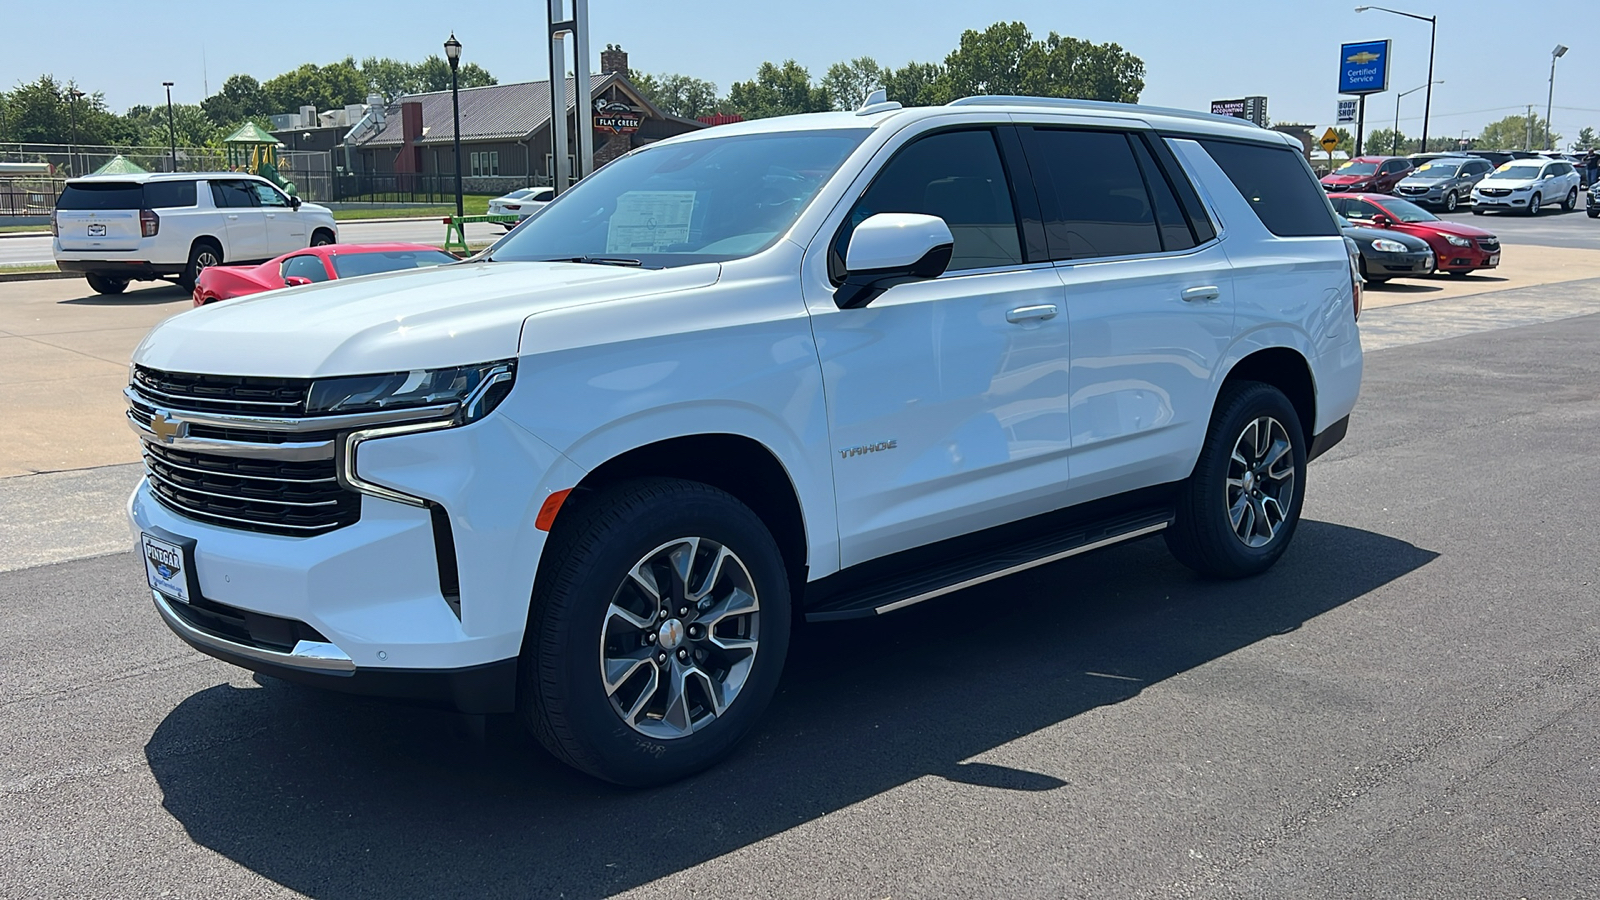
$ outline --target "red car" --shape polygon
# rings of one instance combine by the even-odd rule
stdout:
[[[1330,174],[1320,179],[1324,189],[1330,193],[1340,192],[1359,193],[1392,193],[1399,182],[1410,174],[1414,168],[1410,160],[1400,157],[1362,156],[1352,159]]]
[[[1436,271],[1452,274],[1466,274],[1479,269],[1496,268],[1500,259],[1501,247],[1496,235],[1486,230],[1462,223],[1442,219],[1409,201],[1392,196],[1369,194],[1332,195],[1330,199],[1336,211],[1353,222],[1374,227],[1389,228],[1424,239],[1433,250],[1437,260]]]
[[[196,307],[217,301],[265,291],[343,278],[431,266],[457,261],[455,257],[432,246],[406,243],[352,244],[334,244],[311,247],[293,252],[254,266],[215,266],[201,270],[193,294],[193,302]]]

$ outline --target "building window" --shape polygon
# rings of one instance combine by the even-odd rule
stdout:
[[[499,151],[476,151],[471,153],[469,157],[470,167],[470,173],[472,177],[497,176],[499,172]]]

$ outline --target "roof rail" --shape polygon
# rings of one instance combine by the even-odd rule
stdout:
[[[946,106],[1026,106],[1093,111],[1112,111],[1137,112],[1215,122],[1228,122],[1236,124],[1252,124],[1247,120],[1190,110],[1082,99],[1062,98],[1046,98],[1022,96],[993,95],[964,97],[950,102]]]

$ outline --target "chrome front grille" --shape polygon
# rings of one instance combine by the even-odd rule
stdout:
[[[227,376],[166,372],[136,365],[133,376],[134,388],[157,404],[198,411],[232,412],[255,415],[302,415],[305,410],[305,403],[311,382],[307,379],[297,379]]]
[[[1480,188],[1479,191],[1482,195],[1489,197],[1504,197],[1508,196],[1513,192],[1509,189],[1503,188],[1494,188]]]
[[[1477,239],[1480,248],[1486,251],[1496,251],[1500,249],[1500,243],[1497,237],[1486,237]]]
[[[1406,194],[1414,194],[1418,195],[1427,193],[1430,188],[1424,185],[1399,185],[1398,192]]]
[[[153,494],[164,504],[183,515],[217,525],[270,533],[301,536],[322,533],[356,522],[360,513],[360,496],[339,486],[333,459],[309,462],[290,462],[232,457],[175,450],[145,441],[144,458]]]

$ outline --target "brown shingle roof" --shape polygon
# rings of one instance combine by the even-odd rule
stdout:
[[[548,80],[460,89],[461,140],[525,140],[550,121],[551,94]],[[451,91],[442,91],[403,96],[389,105],[384,129],[371,139],[360,143],[360,147],[400,146],[403,142],[403,124],[399,106],[401,102],[421,102],[424,134],[417,143],[423,145],[450,143],[454,136]],[[591,76],[591,98],[612,85],[619,77],[611,73]],[[568,111],[573,108],[575,79],[567,78]]]

